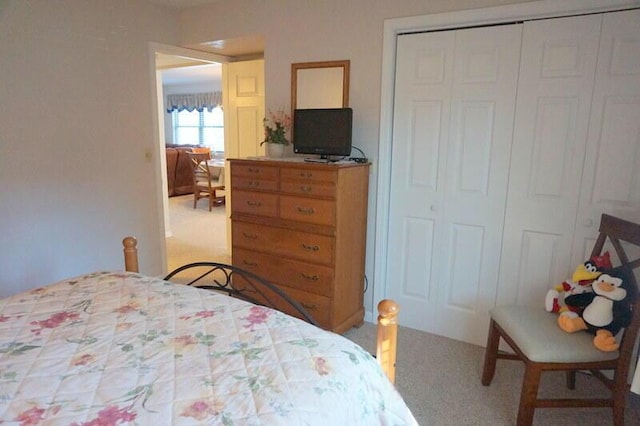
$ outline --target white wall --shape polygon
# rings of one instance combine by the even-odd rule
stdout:
[[[383,19],[511,3],[515,0],[348,0],[301,1],[297,0],[227,0],[181,12],[179,19],[181,35],[178,43],[174,10],[140,1],[120,0],[1,0],[0,5],[0,221],[0,297],[88,271],[122,267],[121,237],[133,234],[139,238],[142,273],[161,274],[164,246],[162,220],[158,207],[161,200],[159,147],[154,143],[153,130],[152,67],[148,42],[188,45],[197,42],[263,34],[266,41],[265,61],[267,108],[290,107],[290,64],[296,62],[342,59],[351,59],[351,104],[355,113],[354,143],[368,154],[374,163],[371,179],[367,260],[367,275],[372,278],[376,173]],[[368,291],[367,310],[373,305]]]
[[[0,297],[75,275],[97,270],[123,268],[121,241],[124,235],[137,235],[141,246],[140,259],[142,272],[159,275],[164,243],[158,204],[160,189],[156,183],[160,167],[152,123],[156,112],[152,107],[149,41],[176,44],[177,26],[175,11],[140,1],[117,0],[1,0],[0,5],[0,218]]]
[[[354,127],[353,144],[365,151],[373,164],[370,180],[366,275],[369,279],[369,288],[365,297],[365,308],[370,316],[373,305],[373,272],[374,264],[376,187],[382,55],[383,25],[385,19],[525,2],[516,0],[347,0],[302,1],[298,0],[265,1],[261,0],[222,0],[217,3],[184,11],[180,15],[181,40],[184,45],[256,34],[262,34],[265,40],[266,109],[290,108],[290,68],[292,63],[301,62],[350,59],[350,105],[354,110]]]

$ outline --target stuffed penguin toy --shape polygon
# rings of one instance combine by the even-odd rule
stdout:
[[[575,295],[587,292],[592,292],[592,284],[595,279],[602,274],[604,270],[612,268],[609,251],[601,255],[592,257],[587,261],[577,266],[572,275],[571,279],[566,280],[549,290],[545,298],[545,308],[547,312],[561,313],[570,310],[579,313],[578,308],[569,306],[565,303],[565,298]]]
[[[594,346],[600,350],[608,352],[617,350],[619,346],[615,339],[615,335],[623,328],[629,324],[631,316],[631,309],[626,289],[622,287],[623,279],[607,274],[601,274],[592,284],[593,292],[570,296],[565,299],[567,305],[577,308],[582,313],[564,312],[558,317],[558,325],[564,331],[570,333],[582,330],[586,330],[595,336],[593,340]]]

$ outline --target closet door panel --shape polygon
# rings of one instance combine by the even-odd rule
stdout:
[[[454,32],[437,32],[439,33],[403,35],[398,38],[394,116],[393,145],[389,225],[388,294],[403,306],[402,325],[431,332],[437,332],[435,320],[436,303],[434,286],[437,281],[437,271],[440,260],[442,209],[444,194],[445,167],[450,109],[454,42]]]
[[[584,248],[595,236],[601,214],[606,213],[640,223],[640,10],[606,13],[603,18],[602,30],[588,139],[582,190],[580,197],[573,258],[574,263]]]
[[[443,209],[442,229],[444,245],[440,246],[441,266],[438,283],[438,318],[440,334],[483,345],[488,321],[488,310],[494,305],[497,287],[512,134],[520,50],[521,25],[506,25],[498,27],[469,29],[456,31],[454,73],[449,145],[447,155],[445,195]]]
[[[584,160],[593,85],[596,67],[601,15],[593,15],[526,22],[524,26],[517,100],[502,253],[499,288],[497,304],[517,303],[543,306],[545,292],[555,283],[560,282],[570,275],[572,268],[570,258]]]

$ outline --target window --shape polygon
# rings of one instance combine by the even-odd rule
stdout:
[[[224,138],[223,115],[222,108],[216,107],[211,112],[206,109],[201,111],[194,110],[190,112],[186,110],[172,112],[173,124],[174,140],[176,144],[202,145],[210,147],[215,152],[224,152]]]

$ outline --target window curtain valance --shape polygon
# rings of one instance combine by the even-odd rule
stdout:
[[[222,92],[206,92],[208,93],[176,94],[167,95],[167,114],[177,110],[178,112],[186,110],[190,112],[194,110],[201,112],[206,109],[210,112],[215,108],[222,105]]]

